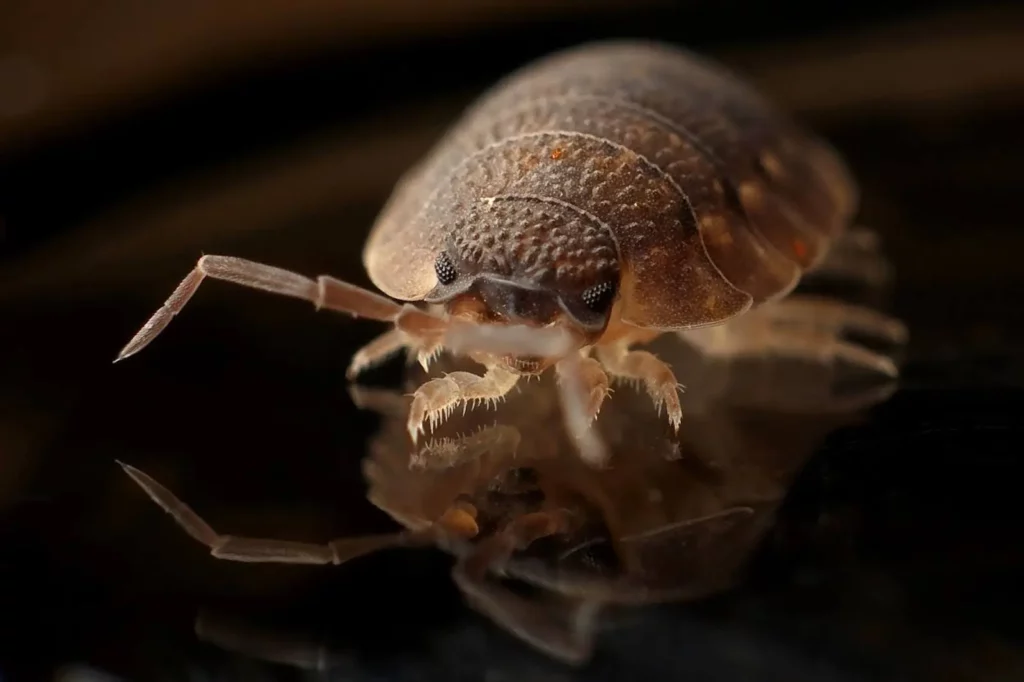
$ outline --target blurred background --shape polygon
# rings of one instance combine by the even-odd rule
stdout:
[[[353,350],[379,332],[379,326],[315,313],[305,305],[225,285],[206,285],[168,332],[141,355],[112,367],[110,360],[204,252],[236,255],[367,285],[359,248],[396,180],[481,90],[520,64],[552,50],[599,38],[636,37],[673,41],[721,59],[843,152],[863,187],[862,223],[878,231],[896,270],[885,307],[912,330],[902,389],[860,426],[832,434],[795,485],[747,583],[708,621],[655,610],[579,679],[663,679],[668,669],[698,680],[736,679],[722,663],[753,655],[767,631],[784,653],[762,655],[742,679],[794,679],[795,670],[830,670],[810,679],[1024,680],[1023,553],[1013,498],[1019,487],[1024,374],[1020,205],[1024,182],[1024,10],[1019,3],[943,2],[761,3],[744,0],[431,0],[329,1],[8,0],[0,5],[0,618],[0,677],[51,680],[69,665],[86,664],[125,679],[298,679],[287,668],[266,667],[196,642],[191,622],[199,605],[312,624],[376,660],[413,661],[407,679],[476,679],[484,675],[454,654],[464,650],[494,665],[527,655],[461,607],[440,552],[386,554],[332,570],[217,563],[172,525],[116,467],[119,458],[148,471],[226,531],[314,541],[394,527],[366,502],[358,458],[377,421],[352,407],[343,373]],[[715,643],[681,655],[669,633]],[[532,679],[570,679],[570,673],[538,663]],[[389,364],[373,380],[394,382],[400,368]],[[423,642],[448,631],[448,645]]]

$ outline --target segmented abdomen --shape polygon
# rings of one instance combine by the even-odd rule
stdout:
[[[856,205],[856,190],[842,162],[824,143],[796,127],[758,95],[717,66],[676,49],[654,44],[596,44],[558,54],[512,75],[482,97],[403,184],[388,207],[394,232],[402,221],[443,241],[444,224],[483,198],[500,195],[542,196],[568,204],[610,227],[636,280],[635,296],[645,297],[643,319],[653,327],[711,323],[739,311],[740,301],[713,280],[719,276],[756,304],[789,292],[804,271],[820,259],[832,239],[848,224]],[[694,297],[689,309],[672,311],[667,295]]]

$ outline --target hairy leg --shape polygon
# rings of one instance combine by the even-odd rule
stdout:
[[[678,393],[681,387],[669,366],[649,352],[629,349],[628,342],[619,342],[609,346],[599,346],[595,349],[599,359],[608,373],[614,378],[640,382],[646,389],[659,412],[664,406],[670,423],[677,432],[683,416]]]
[[[460,405],[465,409],[468,405],[475,407],[481,403],[496,405],[518,382],[520,375],[493,364],[482,377],[469,372],[459,371],[426,382],[415,391],[408,419],[408,431],[414,443],[425,430],[424,425],[428,423],[431,430],[444,420]]]
[[[593,370],[593,362],[577,353],[572,353],[554,365],[558,379],[558,390],[564,422],[568,435],[574,440],[581,458],[591,466],[602,467],[606,465],[609,457],[608,448],[598,433],[593,427],[593,420],[603,401],[603,397],[598,401],[595,396],[601,393],[607,393],[607,377],[602,370],[599,375]]]
[[[589,421],[593,422],[611,391],[607,374],[598,361],[592,358],[586,357],[580,359],[580,371],[586,388],[588,399],[586,405],[586,411]]]
[[[469,462],[481,462],[485,457],[488,462],[496,462],[500,466],[517,455],[522,436],[516,427],[505,424],[495,424],[461,437],[431,439],[410,456],[409,468],[444,470]]]

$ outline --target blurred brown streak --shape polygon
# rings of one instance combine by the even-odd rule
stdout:
[[[862,117],[885,115],[948,116],[962,110],[996,106],[1019,106],[1024,100],[1024,11],[1014,8],[949,12],[888,26],[877,26],[855,34],[823,36],[800,45],[790,45],[730,55],[726,58],[738,69],[751,75],[757,84],[782,105],[799,114],[812,117],[822,125],[838,125]]]
[[[456,31],[483,23],[544,17],[572,12],[592,12],[626,4],[620,0],[395,0],[384,2],[340,2],[336,0],[302,0],[288,3],[266,0],[209,3],[168,0],[61,0],[57,2],[9,2],[0,7],[0,148],[51,128],[98,115],[150,93],[173,88],[193,78],[207,76],[212,68],[280,53],[291,53],[325,44],[356,46],[370,42]]]

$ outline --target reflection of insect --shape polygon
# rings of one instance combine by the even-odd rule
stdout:
[[[206,276],[312,301],[314,305],[396,325],[354,355],[349,376],[405,348],[425,363],[442,348],[462,352],[487,367],[482,376],[462,371],[432,380],[417,389],[407,422],[412,436],[446,418],[459,405],[501,401],[523,375],[537,374],[553,366],[560,376],[566,415],[588,458],[600,459],[604,454],[587,429],[608,393],[609,377],[639,381],[677,429],[682,416],[675,374],[651,353],[630,349],[663,333],[716,325],[790,292],[805,271],[818,264],[834,240],[847,226],[856,206],[856,188],[833,150],[794,124],[718,66],[670,47],[644,43],[589,45],[550,57],[509,77],[474,106],[420,165],[399,183],[369,236],[362,256],[372,282],[388,296],[422,305],[404,305],[326,276],[314,279],[231,256],[206,256],[118,357],[130,356],[148,344],[182,308]]]
[[[831,405],[826,398],[838,384],[830,372],[779,374],[776,361],[759,359],[742,374],[748,381],[732,382],[733,363],[706,363],[700,354],[681,344],[664,343],[660,349],[673,368],[692,377],[691,388],[681,400],[692,415],[686,429],[674,434],[649,407],[645,398],[624,390],[610,397],[597,427],[613,455],[614,468],[593,468],[580,460],[561,421],[557,391],[549,377],[525,385],[507,403],[496,424],[482,410],[452,417],[430,438],[412,447],[404,424],[409,400],[399,392],[360,390],[354,393],[360,405],[383,414],[382,431],[372,440],[363,467],[370,501],[403,527],[394,533],[338,539],[322,545],[219,534],[168,490],[140,470],[124,465],[128,474],[193,537],[209,547],[215,558],[238,561],[316,564],[342,563],[383,547],[436,544],[457,556],[452,578],[472,606],[519,637],[560,659],[579,663],[590,654],[596,621],[604,606],[696,599],[729,588],[768,528],[792,478],[828,432],[855,419],[855,413],[889,396],[893,385],[861,386]],[[431,375],[466,366],[466,359],[443,358]],[[504,576],[536,587],[530,594],[508,589]],[[414,369],[407,385],[420,384],[425,377]],[[792,400],[809,397],[801,408]]]

